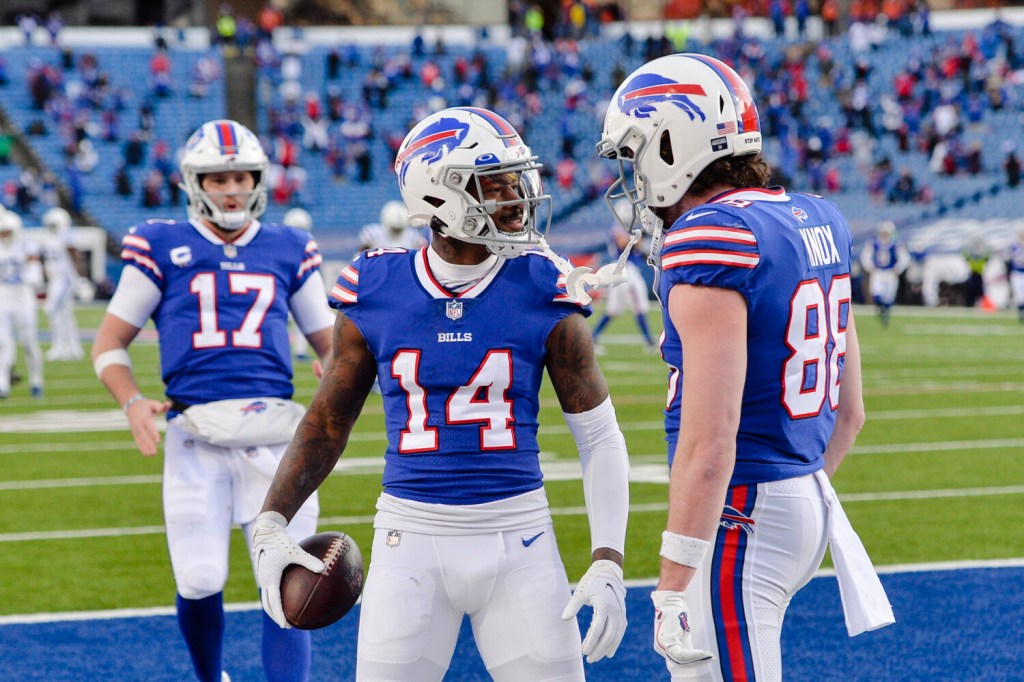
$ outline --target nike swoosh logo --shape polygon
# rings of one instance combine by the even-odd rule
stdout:
[[[715,211],[704,211],[687,216],[684,220],[688,222],[697,218],[698,218],[715,213]]]
[[[541,532],[529,538],[521,538],[521,541],[524,547],[528,547],[542,535],[543,535],[544,531]]]

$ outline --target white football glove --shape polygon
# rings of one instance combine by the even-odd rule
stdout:
[[[654,649],[662,656],[673,663],[684,666],[713,658],[713,653],[693,648],[691,630],[688,618],[688,609],[682,592],[662,590],[651,592],[655,610],[654,639]]]
[[[586,636],[582,643],[582,653],[586,656],[589,663],[594,663],[605,657],[613,657],[623,637],[627,624],[625,600],[626,589],[623,583],[623,572],[621,567],[611,560],[599,560],[594,562],[579,582],[562,615],[563,620],[573,619],[584,604],[589,604],[593,609],[592,621]]]
[[[291,564],[298,564],[316,573],[324,572],[325,567],[322,561],[302,549],[286,530],[287,521],[279,512],[268,511],[260,514],[254,522],[251,554],[257,582],[261,590],[262,605],[267,614],[280,626],[287,629],[291,627],[284,614],[280,589],[282,576],[286,567]]]

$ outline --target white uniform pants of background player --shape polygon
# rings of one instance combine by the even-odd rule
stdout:
[[[646,314],[649,310],[650,305],[647,293],[647,285],[639,268],[632,263],[627,263],[624,270],[627,278],[626,282],[606,290],[606,298],[605,313],[611,317],[617,317],[630,311],[636,314]]]
[[[247,544],[251,544],[250,524],[259,513],[273,477],[287,444],[242,448],[226,448],[205,443],[173,424],[173,419],[166,431],[163,485],[163,504],[170,558],[178,593],[186,599],[201,599],[223,591],[227,579],[230,536],[233,522],[243,526]],[[319,508],[315,493],[300,509],[286,528],[297,541],[315,533]]]
[[[719,531],[712,552],[708,553],[686,593],[694,646],[714,653],[714,660],[683,668],[668,664],[673,680],[730,681],[777,681],[783,679],[780,645],[781,629],[785,613],[794,594],[809,581],[819,567],[828,543],[827,509],[820,485],[813,474],[775,482],[733,487],[729,489]]]
[[[872,301],[880,305],[889,306],[894,304],[898,290],[899,280],[899,275],[895,272],[891,270],[876,270],[870,273],[869,280],[870,293],[872,297]]]
[[[469,615],[475,640],[489,674],[498,682],[539,682],[543,680],[584,680],[580,633],[576,620],[563,621],[560,614],[572,595],[550,523],[509,532],[494,532],[477,535],[432,535],[376,529],[373,543],[372,560],[362,598],[358,640],[357,677],[361,682],[402,680],[409,682],[441,681],[450,664],[464,615]]]
[[[47,355],[48,360],[78,359],[84,356],[75,317],[74,302],[74,281],[68,272],[49,280],[47,287],[46,301],[44,309],[48,319],[52,336],[51,348]]]
[[[38,340],[36,301],[34,294],[28,286],[20,285],[0,285],[0,326],[0,394],[7,395],[10,391],[10,373],[15,364],[17,356],[16,342],[24,349],[30,387],[42,389],[43,385],[43,356]]]

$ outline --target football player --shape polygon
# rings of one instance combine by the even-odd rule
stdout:
[[[43,221],[46,233],[40,245],[46,278],[46,299],[44,308],[49,322],[52,337],[51,346],[46,355],[48,361],[78,360],[84,356],[75,316],[75,287],[80,277],[75,262],[75,252],[70,216],[66,210],[60,207],[54,207],[44,212]]]
[[[899,278],[910,263],[910,255],[906,248],[896,237],[896,227],[892,221],[884,221],[879,224],[875,235],[862,251],[860,257],[862,266],[869,276],[869,290],[878,315],[883,326],[888,326],[891,309],[896,300],[899,284]]]
[[[592,333],[595,342],[611,320],[627,312],[633,314],[644,341],[646,350],[655,351],[655,345],[648,327],[646,316],[649,310],[648,286],[641,271],[643,257],[640,252],[631,250],[630,235],[622,226],[633,223],[631,215],[633,208],[627,200],[619,199],[612,208],[617,215],[609,231],[607,242],[608,260],[617,261],[626,249],[630,248],[624,267],[626,282],[608,289],[605,298],[605,312]]]
[[[599,154],[618,161],[620,177],[609,190],[609,200],[628,198],[641,225],[650,235],[665,329],[661,352],[670,369],[666,424],[670,470],[668,523],[662,536],[660,580],[652,596],[655,608],[654,645],[674,679],[725,680],[782,680],[780,629],[791,597],[814,575],[831,541],[852,635],[893,621],[882,587],[829,482],[864,422],[859,351],[850,293],[851,236],[847,222],[831,202],[769,186],[769,168],[762,158],[758,113],[744,81],[725,63],[700,54],[679,54],[653,60],[628,76],[615,93],[606,114]]]
[[[284,225],[300,229],[311,233],[313,224],[312,217],[309,212],[302,208],[298,207],[288,210],[284,215],[282,221]],[[290,333],[292,348],[295,354],[296,359],[304,361],[309,360],[309,345],[304,334],[297,330],[295,333]]]
[[[1019,320],[1024,324],[1024,228],[1018,228],[1016,235],[1016,240],[1011,244],[1008,263],[1009,278],[1014,302],[1017,307]]]
[[[468,107],[442,110],[419,122],[406,137],[395,160],[400,188],[414,224],[429,225],[433,232],[430,246],[414,250],[383,248],[363,252],[341,273],[330,299],[338,311],[332,362],[276,476],[257,524],[253,556],[267,612],[284,625],[278,586],[284,567],[293,562],[321,571],[321,562],[302,551],[284,530],[295,511],[335,467],[375,378],[379,380],[385,409],[388,440],[369,571],[361,602],[356,677],[360,680],[441,680],[448,669],[464,615],[469,615],[478,648],[493,680],[584,680],[583,653],[591,663],[615,653],[626,626],[622,565],[628,505],[628,456],[585,319],[591,311],[566,294],[564,278],[549,255],[531,250],[542,242],[541,221],[551,199],[542,193],[537,159],[506,120],[489,110]],[[555,538],[538,457],[539,390],[545,368],[580,453],[591,534],[592,563],[572,595]],[[594,607],[592,625],[582,643],[575,615],[584,603]]]
[[[361,250],[390,247],[417,249],[425,245],[427,241],[420,230],[410,227],[408,210],[402,201],[393,200],[385,203],[381,209],[379,223],[372,223],[365,226],[361,229],[358,236]]]
[[[227,578],[229,543],[233,522],[243,526],[247,541],[272,477],[297,421],[293,392],[287,321],[290,311],[320,358],[330,354],[333,315],[324,300],[319,253],[308,232],[284,226],[263,226],[257,219],[265,210],[268,160],[255,134],[233,120],[216,120],[204,124],[189,138],[180,166],[188,201],[188,221],[153,220],[133,226],[122,241],[123,274],[96,337],[92,356],[96,373],[124,411],[139,451],[146,456],[157,454],[159,436],[154,418],[166,412],[168,421],[164,449],[163,500],[168,547],[177,591],[177,618],[199,680],[222,680],[221,653],[224,627],[223,590]],[[264,618],[262,655],[267,680],[305,680],[310,669],[310,633],[283,629]],[[147,398],[139,391],[127,349],[150,318],[158,330],[166,400]],[[316,532],[318,500],[312,495],[297,512],[289,531],[299,540]]]
[[[13,368],[16,360],[16,345],[20,344],[25,352],[31,395],[37,397],[43,396],[43,355],[39,344],[36,305],[36,292],[41,290],[44,285],[38,245],[23,236],[23,220],[18,214],[0,207],[0,399],[10,395]]]

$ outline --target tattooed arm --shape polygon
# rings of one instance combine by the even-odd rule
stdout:
[[[601,404],[608,396],[607,383],[596,360],[591,332],[583,316],[579,314],[572,314],[563,319],[553,330],[549,336],[546,345],[547,354],[546,368],[564,413],[576,414],[590,410]]]
[[[360,331],[348,318],[339,312],[334,329],[333,348],[325,371],[312,402],[281,461],[261,511],[277,511],[289,520],[332,471],[347,444],[349,436],[373,384],[376,373],[376,363]]]

